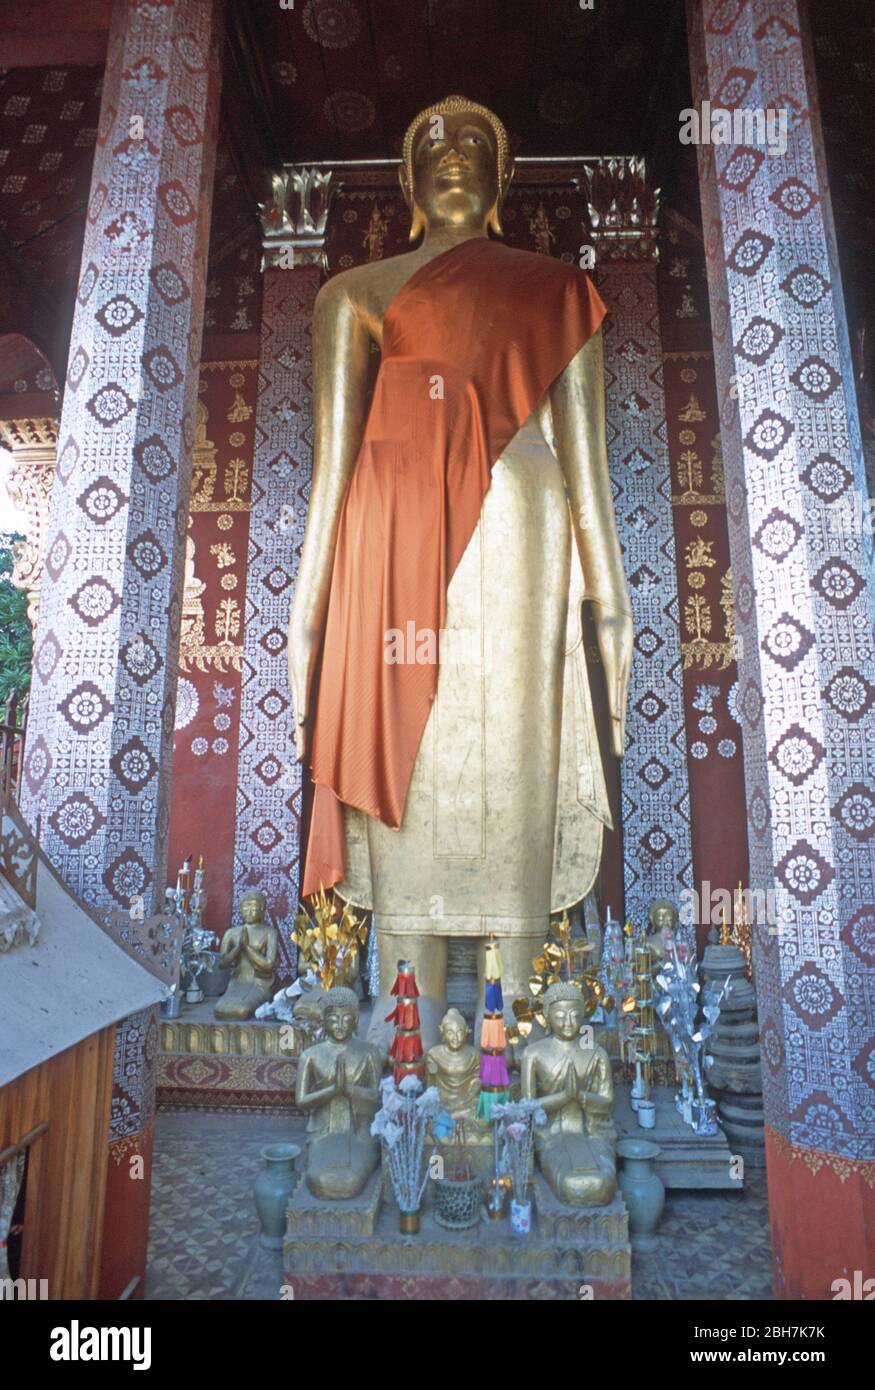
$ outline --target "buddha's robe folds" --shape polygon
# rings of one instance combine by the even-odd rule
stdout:
[[[560,465],[540,423],[547,390],[600,324],[606,309],[587,277],[561,262],[474,238],[427,262],[400,290],[384,315],[382,360],[361,448],[348,486],[339,526],[312,743],[315,793],[303,893],[331,886],[353,903],[376,910],[381,930],[449,934],[537,932],[549,911],[581,900],[596,878],[604,826],[610,822],[583,651],[580,612],[583,584]]]
[[[370,1133],[370,1125],[377,1106],[345,1094],[334,1097],[310,1111],[307,1126],[307,1184],[315,1196],[330,1198],[349,1198],[361,1192],[379,1160],[379,1145]],[[304,1051],[298,1063],[297,1098],[331,1087],[336,1081],[338,1057],[343,1055],[347,1086],[376,1092],[380,1083],[382,1064],[377,1048],[368,1043],[353,1038],[342,1049],[330,1041],[315,1044]]]
[[[563,1088],[571,1068],[579,1095],[551,1113],[546,1126],[535,1130],[535,1144],[539,1165],[555,1195],[569,1205],[603,1205],[612,1201],[616,1188],[615,1165],[616,1132],[612,1117],[614,1092],[610,1059],[602,1048],[583,1049],[576,1041],[569,1049],[548,1038],[532,1043],[524,1065],[523,1096],[541,1099],[558,1094]]]

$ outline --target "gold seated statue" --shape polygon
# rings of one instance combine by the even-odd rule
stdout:
[[[325,1038],[304,1050],[297,1068],[296,1105],[309,1115],[307,1130],[306,1182],[312,1194],[321,1199],[339,1200],[353,1198],[362,1192],[380,1160],[379,1144],[370,1134],[370,1123],[379,1104],[379,1087],[382,1065],[377,1047],[356,1037],[359,1013],[356,993],[345,987],[335,987],[324,994],[323,1019]]]
[[[676,941],[678,922],[678,912],[675,906],[669,899],[657,898],[650,902],[648,916],[647,943],[651,950],[654,970],[658,970],[669,954],[670,946]]]
[[[278,929],[264,921],[266,910],[266,898],[259,890],[249,890],[240,899],[242,926],[230,928],[223,936],[220,949],[219,967],[233,971],[227,990],[214,1007],[215,1019],[240,1021],[252,1018],[258,1007],[273,997],[278,943]]]
[[[535,1131],[536,1151],[541,1171],[557,1199],[572,1206],[606,1205],[613,1199],[616,1188],[615,1149],[616,1134],[612,1120],[613,1085],[610,1061],[602,1047],[583,1048],[578,1037],[585,1018],[583,997],[573,984],[560,983],[549,987],[544,996],[545,1013],[551,1036],[528,1044],[522,1056],[522,1096],[538,1100],[547,1116],[547,1124]]]
[[[480,1090],[480,1062],[478,1050],[468,1041],[470,1030],[462,1014],[456,1008],[450,1008],[440,1022],[440,1042],[428,1050],[426,1057],[427,1084],[437,1088],[442,1109],[456,1122],[458,1139],[464,1143],[491,1142],[491,1127],[478,1121],[476,1113]]]

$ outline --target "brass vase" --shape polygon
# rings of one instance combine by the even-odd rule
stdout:
[[[402,1235],[411,1235],[420,1233],[421,1223],[421,1215],[419,1209],[412,1212],[399,1211],[399,1230]]]

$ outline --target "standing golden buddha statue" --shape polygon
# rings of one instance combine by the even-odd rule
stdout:
[[[453,935],[479,938],[481,991],[485,940],[492,933],[501,944],[506,999],[525,993],[531,958],[543,942],[550,912],[580,901],[596,880],[605,826],[611,824],[583,650],[581,600],[591,603],[607,687],[613,753],[622,754],[633,633],[607,467],[600,298],[584,273],[547,256],[511,249],[499,242],[501,206],[514,172],[504,126],[492,111],[452,96],[417,115],[405,137],[400,175],[417,249],[335,275],[317,297],[314,321],[314,454],[311,502],[289,629],[289,666],[299,759],[309,755],[316,787],[303,893],[334,885],[340,896],[375,913],[382,998],[373,1012],[377,1022],[392,1008],[388,995],[399,956],[413,961],[420,989],[423,1040],[434,1043],[446,1000],[447,942]],[[369,406],[368,367],[372,342],[381,348],[380,369]],[[310,685],[324,636],[319,696]]]

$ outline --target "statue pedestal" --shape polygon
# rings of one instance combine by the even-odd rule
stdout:
[[[378,1299],[410,1300],[579,1299],[584,1298],[630,1299],[631,1293],[631,1258],[625,1205],[619,1193],[610,1206],[572,1209],[557,1203],[541,1178],[536,1180],[533,1228],[528,1238],[513,1235],[508,1218],[495,1222],[483,1220],[474,1228],[459,1232],[443,1229],[435,1219],[431,1189],[426,1188],[419,1234],[406,1237],[399,1235],[399,1213],[386,1178],[375,1204],[371,1186],[355,1201],[338,1203],[316,1202],[302,1183],[288,1207],[283,1277],[297,1300]]]
[[[645,1138],[659,1145],[661,1153],[653,1166],[667,1189],[709,1189],[742,1190],[744,1180],[732,1177],[731,1160],[734,1152],[721,1129],[714,1136],[698,1136],[683,1120],[674,1103],[675,1087],[657,1086],[652,1089],[652,1098],[656,1104],[656,1127],[649,1130],[642,1129],[631,1106],[629,1084],[618,1084],[615,1092],[614,1119],[618,1138]]]
[[[215,1020],[213,1012],[215,1000],[207,999],[196,1005],[183,1004],[179,1018],[159,1020],[158,1109],[220,1109],[293,1110],[297,1060],[308,1040],[302,1030],[290,1024],[253,1019],[241,1022]]]
[[[315,1197],[309,1190],[304,1175],[287,1208],[286,1240],[294,1242],[317,1240],[373,1237],[383,1198],[384,1178],[379,1167],[369,1180],[364,1190],[358,1197],[341,1201],[331,1201]]]
[[[534,1206],[541,1236],[554,1241],[581,1243],[588,1246],[598,1243],[606,1249],[619,1247],[628,1242],[628,1214],[622,1195],[618,1190],[612,1202],[603,1206],[582,1207],[565,1204],[557,1198],[541,1173],[536,1171],[533,1182],[534,1192]]]

